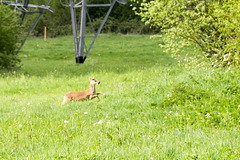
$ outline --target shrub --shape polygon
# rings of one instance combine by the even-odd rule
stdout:
[[[16,14],[12,9],[7,6],[1,5],[0,3],[0,69],[5,68],[9,69],[15,67],[19,64],[20,60],[19,59],[16,55],[16,48],[17,50],[19,40],[21,36],[21,29],[18,23],[18,18]]]
[[[137,14],[141,16],[142,20],[147,24],[159,27],[163,34],[159,36],[163,41],[159,46],[166,48],[166,52],[170,51],[176,53],[181,49],[186,46],[194,44],[205,56],[211,60],[212,65],[217,67],[235,64],[240,64],[240,32],[239,28],[240,12],[240,1],[236,0],[209,1],[205,0],[174,0],[164,1],[156,0],[158,1],[143,2],[141,5],[140,10]]]

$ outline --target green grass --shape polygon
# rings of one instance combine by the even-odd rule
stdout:
[[[120,35],[106,34],[99,37],[84,64],[75,64],[73,41],[72,37],[62,37],[45,41],[41,39],[32,39],[28,40],[19,55],[22,60],[23,68],[17,71],[1,72],[0,77],[0,159],[240,159],[240,138],[239,134],[240,128],[240,72],[239,68],[216,69],[195,60],[188,62],[183,60],[190,50],[181,53],[181,58],[175,59],[168,55],[163,53],[162,49],[158,47],[157,42],[147,36],[133,35]],[[89,76],[93,76],[101,82],[96,91],[106,93],[106,97],[100,96],[100,102],[96,99],[90,101],[70,102],[65,105],[61,106],[64,94],[70,91],[86,90],[89,86]]]

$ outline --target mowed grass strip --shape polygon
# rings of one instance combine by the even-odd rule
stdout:
[[[84,64],[75,64],[73,41],[72,37],[62,37],[45,41],[36,38],[28,40],[20,54],[23,66],[21,70],[0,74],[0,159],[7,159],[229,159],[240,159],[239,135],[240,91],[239,81],[240,75],[239,68],[214,69],[206,65],[199,65],[198,61],[186,62],[181,59],[174,59],[162,52],[155,41],[146,36],[136,35],[118,35],[109,34],[100,36]],[[106,97],[100,96],[100,101],[96,99],[90,101],[70,102],[65,105],[61,106],[64,94],[70,91],[77,91],[89,89],[89,76],[93,76],[102,83],[96,87],[97,91],[106,93]],[[188,50],[182,53],[182,57],[187,54]]]

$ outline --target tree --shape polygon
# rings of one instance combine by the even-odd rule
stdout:
[[[211,60],[213,66],[224,66],[234,64],[240,64],[240,30],[239,26],[240,18],[240,0],[223,0],[219,1],[215,0],[154,0],[156,1],[145,2],[141,3],[140,9],[137,13],[146,24],[150,24],[159,27],[163,33],[159,36],[163,41],[159,46],[166,48],[167,53],[170,49],[172,53],[177,53],[182,48],[189,45],[195,45],[207,57]]]
[[[112,32],[125,33],[146,33],[155,32],[155,30],[150,28],[150,27],[145,25],[141,22],[140,17],[136,15],[132,9],[132,7],[140,6],[140,3],[136,4],[130,0],[126,0],[128,3],[124,5],[117,2],[114,7],[112,11],[101,32],[104,33]],[[48,36],[53,37],[72,34],[72,31],[70,9],[69,7],[62,6],[59,1],[55,1],[51,0],[50,6],[57,12],[53,13],[45,11],[38,24],[34,30],[32,35],[38,36],[42,36],[44,32],[44,26],[47,26]],[[94,26],[97,30],[110,7],[88,7],[88,12]],[[24,19],[25,31],[29,31],[28,30],[33,23],[32,21],[36,19],[36,15],[27,14]],[[88,4],[103,4],[109,3],[109,0],[88,0]],[[35,4],[41,5],[46,4],[46,0],[31,0],[30,3]],[[87,26],[86,28],[87,32],[93,31],[87,17]],[[79,16],[80,14],[81,8],[77,8],[76,14]],[[70,2],[67,0],[62,0],[63,4],[67,4]],[[78,17],[77,22],[80,23]],[[144,0],[147,2],[150,0]],[[79,2],[80,0],[76,1]]]
[[[17,66],[18,62],[20,62],[19,58],[16,55],[16,48],[17,50],[19,40],[21,36],[21,28],[19,25],[19,19],[14,11],[8,6],[2,5],[0,3],[0,69],[5,68],[9,69],[14,67]]]

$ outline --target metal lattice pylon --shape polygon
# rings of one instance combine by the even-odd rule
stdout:
[[[87,0],[83,0],[79,1],[75,0],[68,0],[69,3],[66,5],[63,4],[61,0],[59,1],[65,6],[71,7],[70,8],[71,14],[72,26],[74,41],[75,53],[76,63],[84,63],[85,59],[86,59],[91,49],[103,27],[112,9],[116,2],[123,3],[121,4],[126,4],[126,1],[122,0],[109,0],[109,3],[105,4],[87,4]],[[90,17],[87,11],[88,6],[89,7],[109,7],[109,8],[100,26],[96,32],[94,28]],[[86,20],[88,18],[94,34],[93,39],[89,47],[87,47],[85,42],[86,34],[85,36]],[[77,21],[76,10],[77,8],[81,8],[80,21],[80,27],[78,27]]]
[[[125,0],[108,0],[108,3],[102,4],[87,4],[87,0],[65,0],[66,4],[62,4],[62,0],[60,0],[60,3],[65,6],[70,7],[71,14],[72,26],[74,41],[76,63],[84,63],[84,62],[97,38],[105,23],[116,2],[123,4],[127,4]],[[9,1],[1,0],[2,3],[8,5],[14,6],[16,11],[17,10],[18,10],[22,12],[22,16],[21,17],[23,22],[26,13],[39,13],[39,15],[30,29],[21,45],[16,54],[18,54],[18,53],[24,44],[27,38],[30,34],[33,31],[45,10],[49,10],[51,12],[55,12],[48,4],[52,1],[50,0],[47,1],[46,5],[39,5],[29,4],[29,0],[21,0]],[[100,26],[96,32],[94,28],[90,17],[87,11],[88,6],[89,7],[109,7],[109,8]],[[85,38],[86,19],[87,17],[90,23],[94,34],[93,39],[89,47],[86,47]],[[80,27],[78,27],[77,22],[76,10],[77,8],[81,8]],[[79,36],[78,33],[78,29],[80,29],[79,32]],[[38,9],[36,10],[31,10],[33,9]]]
[[[22,13],[21,16],[21,20],[20,24],[22,24],[23,21],[26,13],[34,13],[39,14],[36,19],[34,23],[31,27],[24,39],[21,45],[18,49],[16,53],[17,55],[18,53],[24,44],[26,40],[29,36],[32,31],[33,31],[37,24],[43,14],[45,10],[47,10],[54,13],[55,12],[49,5],[51,1],[52,0],[48,0],[45,5],[43,5],[37,4],[39,5],[33,4],[29,4],[29,1],[31,0],[22,0],[8,1],[2,0],[2,3],[6,5],[10,5],[15,7],[13,8],[17,11],[20,11]]]

